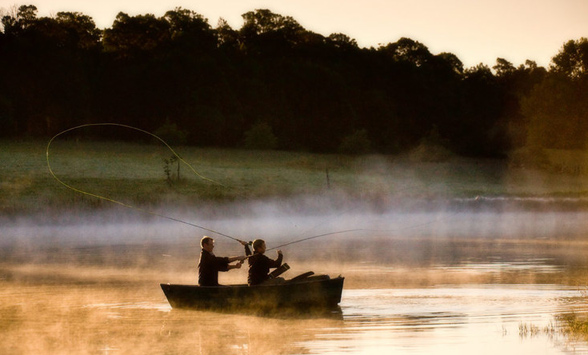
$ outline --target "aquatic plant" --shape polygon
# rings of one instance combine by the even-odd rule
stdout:
[[[536,336],[541,333],[541,332],[539,327],[533,324],[523,323],[521,322],[519,325],[519,336],[522,337],[532,337]]]
[[[175,183],[180,181],[180,162],[176,155],[172,155],[169,159],[163,159],[164,165],[163,169],[166,177],[166,181],[169,186],[171,186]],[[175,175],[172,171],[172,167],[173,169],[175,164],[177,167],[177,172]]]
[[[557,316],[558,321],[562,323],[562,332],[567,335],[571,337],[582,339],[588,341],[588,319],[586,319],[586,316],[581,316],[575,313],[568,313]]]

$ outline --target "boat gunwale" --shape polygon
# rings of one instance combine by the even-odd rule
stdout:
[[[329,282],[340,279],[344,280],[345,278],[342,276],[338,276],[334,278],[320,278],[297,280],[290,282],[290,280],[286,280],[280,283],[273,283],[253,285],[243,284],[217,285],[219,286],[203,286],[192,284],[184,284],[162,283],[159,285],[163,286],[165,285],[177,287],[181,287],[209,289],[248,288],[264,288],[281,287],[289,285],[307,284],[312,283]],[[312,277],[323,276],[329,276],[327,275],[318,275]]]

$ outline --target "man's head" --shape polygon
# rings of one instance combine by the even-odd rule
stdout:
[[[253,247],[254,251],[263,254],[266,250],[266,245],[264,240],[260,239],[256,239],[253,243]]]
[[[208,251],[208,252],[212,252],[214,248],[214,239],[210,237],[206,236],[204,236],[201,240],[201,245],[202,249]]]

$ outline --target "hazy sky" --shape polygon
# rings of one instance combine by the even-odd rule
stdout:
[[[0,8],[6,11],[15,6],[30,4],[37,6],[39,16],[51,16],[60,11],[80,12],[93,18],[99,28],[111,27],[117,13],[121,11],[130,15],[151,14],[161,16],[167,11],[179,7],[192,10],[206,17],[212,26],[216,27],[219,17],[225,18],[234,29],[239,29],[243,23],[241,16],[245,12],[264,8],[285,16],[292,16],[306,29],[326,36],[337,31],[355,39],[361,47],[374,47],[396,41],[401,37],[408,37],[424,44],[432,53],[451,52],[457,55],[467,68],[482,63],[493,66],[497,57],[505,58],[517,66],[527,59],[536,61],[539,65],[546,66],[567,40],[588,37],[588,0],[156,0],[34,0],[28,1],[0,0]]]

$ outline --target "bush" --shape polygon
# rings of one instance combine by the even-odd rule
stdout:
[[[525,147],[512,151],[509,155],[509,165],[513,167],[526,168],[538,168],[547,169],[549,165],[549,160],[544,148],[536,146],[525,146]]]
[[[245,140],[244,144],[246,149],[272,150],[277,147],[277,138],[274,134],[272,129],[270,125],[264,122],[260,122],[255,124],[252,128],[245,132]]]
[[[175,123],[171,123],[168,119],[164,124],[152,133],[157,136],[171,146],[175,146],[185,144],[187,140],[188,132],[179,129]]]
[[[365,129],[364,129],[353,132],[351,135],[346,136],[341,142],[339,146],[339,152],[343,154],[366,154],[372,152],[372,144]]]

